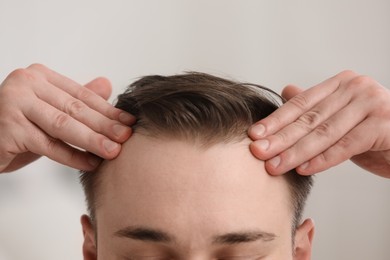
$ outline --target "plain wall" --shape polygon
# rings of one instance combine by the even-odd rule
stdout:
[[[97,76],[106,76],[113,82],[114,97],[136,78],[146,74],[171,74],[189,70],[197,70],[265,85],[278,91],[286,84],[293,83],[307,88],[345,69],[351,69],[374,78],[390,88],[390,2],[386,0],[338,0],[256,1],[198,0],[80,1],[39,1],[1,0],[0,7],[0,79],[4,79],[13,69],[39,62],[81,83],[85,83]],[[26,259],[49,260],[81,259],[82,234],[79,222],[80,215],[85,212],[84,199],[77,177],[77,171],[59,165],[44,158],[15,173],[0,175],[0,259],[22,260]],[[315,187],[309,201],[306,215],[314,218],[317,225],[313,259],[320,260],[352,259],[357,260],[387,260],[390,256],[390,181],[367,173],[347,162],[317,176]]]

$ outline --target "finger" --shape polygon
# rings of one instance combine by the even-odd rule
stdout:
[[[253,150],[253,154],[258,158],[262,160],[267,160],[285,150],[295,144],[299,140],[311,132],[319,125],[333,115],[337,113],[347,105],[352,98],[352,93],[339,89],[308,111],[303,114],[295,121],[285,127],[276,133],[265,138],[264,139],[256,140],[251,147]]]
[[[284,99],[289,100],[295,96],[305,91],[297,86],[293,85],[287,85],[282,91],[281,95]]]
[[[111,159],[118,155],[120,149],[120,145],[104,136],[95,132],[69,115],[58,110],[44,102],[38,99],[32,107],[23,112],[28,119],[33,122],[46,133],[52,137],[58,139],[75,146],[86,150],[106,159]]]
[[[92,91],[101,97],[106,100],[111,96],[112,91],[112,87],[110,82],[108,79],[101,77],[99,77],[84,85],[84,87]]]
[[[100,163],[102,159],[92,154],[87,152],[81,151],[57,139],[51,137],[47,135],[42,131],[40,129],[36,128],[33,135],[28,139],[27,148],[33,153],[45,156],[61,164],[74,168],[87,171],[95,169]]]
[[[318,126],[308,135],[301,139],[294,145],[277,156],[267,161],[266,162],[266,169],[272,174],[282,174],[298,166],[323,152],[333,145],[352,129],[365,119],[365,114],[360,113],[356,113],[360,108],[363,112],[366,108],[364,102],[355,102],[347,106],[338,113]]]
[[[0,162],[0,169],[4,169],[0,171],[1,172],[11,172],[19,169],[24,166],[29,164],[40,158],[40,155],[29,152],[25,152],[21,154],[19,154],[16,156],[14,158],[10,163],[8,162],[9,164],[4,167],[4,164],[1,163],[1,159]]]
[[[75,168],[83,170],[91,170],[98,166],[102,159],[92,154],[78,150],[66,144],[47,135],[40,129],[29,121],[25,120],[25,122],[18,122],[18,126],[23,127],[24,131],[17,131],[14,133],[15,141],[12,141],[18,150],[10,149],[10,154],[13,158],[11,161],[6,158],[0,157],[1,172],[10,172],[18,169],[28,164],[42,156],[46,156],[62,164]],[[27,132],[29,136],[25,136]]]
[[[131,132],[130,128],[121,124],[117,121],[108,118],[89,107],[81,101],[72,97],[72,96],[58,88],[41,85],[36,86],[36,95],[42,100],[72,117],[87,126],[94,131],[102,134],[117,142],[122,143],[130,137]],[[50,92],[46,90],[50,88]]]
[[[339,164],[349,159],[355,155],[357,155],[369,150],[372,147],[376,140],[375,129],[376,122],[371,119],[367,119],[353,129],[339,140],[336,143],[326,150],[310,160],[304,163],[297,168],[298,173],[305,175],[311,175],[323,171]]]
[[[259,139],[268,135],[273,134],[294,121],[301,115],[310,109],[326,97],[335,92],[342,83],[355,75],[353,72],[343,72],[295,96],[266,118],[261,120],[253,125],[248,132],[249,136],[254,140]]]
[[[83,87],[79,84],[68,78],[42,65],[38,64],[33,64],[27,68],[38,72],[45,76],[50,83],[68,93],[75,98],[82,101],[91,108],[95,110],[109,118],[115,120],[120,121],[125,124],[129,125],[135,122],[135,118],[132,115],[114,107],[105,101],[106,100],[92,91],[88,89]]]

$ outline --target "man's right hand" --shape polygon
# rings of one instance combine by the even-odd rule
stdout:
[[[121,144],[129,138],[132,130],[129,126],[135,122],[135,118],[131,115],[116,108],[106,102],[111,92],[111,86],[108,80],[102,78],[98,78],[89,83],[84,87],[40,64],[34,64],[25,69],[18,69],[9,74],[0,87],[0,173],[14,171],[30,163],[43,155],[62,164],[82,170],[92,170],[100,163],[101,158],[111,159],[119,155]],[[87,150],[81,150],[75,147]]]

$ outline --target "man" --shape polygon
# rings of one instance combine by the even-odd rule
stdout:
[[[374,173],[389,177],[389,101],[390,92],[371,79],[346,71],[304,92],[292,86],[285,89],[284,95],[289,101],[274,113],[249,130],[249,135],[256,140],[250,146],[253,154],[266,161],[265,168],[272,174],[280,174],[300,165],[296,170],[302,174],[311,174],[327,168],[351,157],[353,161]],[[1,172],[10,171],[22,167],[41,155],[47,156],[64,164],[85,170],[93,170],[99,163],[99,159],[91,154],[76,150],[67,143],[86,149],[106,159],[111,159],[118,155],[121,145],[130,135],[130,129],[123,126],[132,124],[135,120],[131,116],[109,106],[92,91],[106,98],[109,94],[109,84],[104,79],[98,79],[88,84],[85,88],[41,65],[33,65],[28,68],[15,71],[4,81],[0,90],[0,127],[2,131],[0,146],[0,168]],[[304,238],[302,243],[297,243],[292,249],[306,248],[304,250],[297,250],[296,255],[305,257],[309,256],[312,231],[310,221],[304,223],[297,235]],[[86,217],[82,217],[86,235],[85,252],[87,257],[93,257],[93,227]],[[126,152],[137,147],[142,140],[134,138],[129,140],[122,148]],[[211,153],[210,158],[216,158],[223,152],[225,157],[230,158],[228,152],[238,148],[225,148]],[[277,183],[262,179],[261,183],[266,183],[277,189],[286,191],[281,182]],[[164,197],[157,194],[150,194],[149,201],[163,201]],[[116,238],[128,235],[130,229],[116,230]],[[243,186],[261,182],[249,178],[241,181]],[[172,146],[172,150],[182,151],[189,147]],[[48,95],[42,92],[52,89],[57,95]],[[124,131],[114,136],[114,127]],[[159,152],[165,145],[153,144]],[[43,108],[49,108],[50,113],[42,115]],[[248,199],[248,205],[254,205],[248,196],[240,199]],[[242,158],[250,158],[242,149]],[[169,186],[162,186],[160,191],[169,190]],[[230,176],[234,176],[234,168],[229,169]],[[274,197],[275,201],[282,202],[282,197]],[[117,160],[118,163],[125,161],[120,155]],[[207,169],[207,158],[198,158],[204,160]],[[249,165],[255,161],[245,161]],[[212,190],[207,185],[204,190]],[[241,156],[230,156],[236,159]],[[97,251],[104,249],[98,246]],[[195,156],[200,153],[190,153]],[[265,166],[257,165],[260,169]],[[266,175],[257,174],[256,177]],[[232,194],[238,193],[233,190]]]
[[[311,186],[311,177],[301,176],[291,172],[281,177],[272,177],[266,173],[263,162],[254,158],[249,149],[250,140],[246,132],[252,124],[276,110],[277,106],[269,95],[274,94],[263,88],[234,82],[202,73],[189,73],[175,76],[148,76],[137,81],[123,94],[118,97],[117,107],[136,116],[137,122],[133,127],[133,135],[122,147],[121,153],[114,160],[106,161],[94,172],[84,172],[82,179],[87,198],[91,219],[83,215],[82,222],[85,236],[84,259],[141,259],[149,257],[161,259],[228,259],[232,258],[309,259],[314,227],[310,219],[301,224],[302,210]]]

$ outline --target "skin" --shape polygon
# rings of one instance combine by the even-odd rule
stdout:
[[[111,92],[111,84],[107,79],[98,78],[90,82],[84,87],[68,78],[61,75],[40,64],[34,64],[24,69],[18,69],[9,74],[0,87],[0,156],[0,173],[13,171],[23,167],[42,156],[46,156],[64,165],[83,170],[92,170],[102,161],[99,157],[110,160],[119,154],[122,143],[130,137],[131,133],[130,125],[136,120],[133,116],[114,107],[106,102]],[[87,151],[77,149],[73,146],[78,147]]]
[[[299,227],[293,239],[291,230],[292,222],[292,212],[289,202],[290,193],[283,177],[272,177],[266,173],[263,162],[254,158],[249,149],[249,139],[236,143],[218,144],[206,149],[199,148],[196,144],[180,141],[161,138],[155,138],[135,133],[123,146],[122,151],[116,159],[104,162],[101,169],[101,181],[97,190],[99,206],[96,211],[97,226],[93,228],[87,215],[82,217],[82,222],[85,238],[83,249],[85,260],[101,259],[140,259],[264,259],[269,260],[310,259],[311,245],[314,229],[312,220],[307,220]],[[274,239],[259,239],[255,241],[238,243],[215,241],[215,237],[230,233],[255,232],[274,233]],[[169,234],[175,241],[155,241],[135,239],[134,232],[125,227],[140,227],[159,230]],[[291,245],[294,238],[295,246]]]
[[[305,91],[293,86],[286,87],[282,94],[289,101],[271,115],[255,124],[249,131],[249,135],[254,141],[250,146],[254,155],[260,159],[266,161],[266,168],[269,173],[275,175],[281,174],[295,167],[300,174],[309,175],[320,172],[349,159],[359,166],[370,172],[390,179],[390,91],[372,79],[366,76],[362,76],[351,71],[345,71]]]

